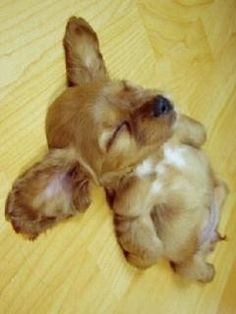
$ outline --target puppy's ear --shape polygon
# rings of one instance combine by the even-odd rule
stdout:
[[[104,61],[99,49],[99,42],[96,34],[89,24],[85,20],[81,18],[71,17],[68,22],[66,28],[64,39],[64,44],[67,76],[68,86],[80,85],[85,83],[89,83],[93,81],[101,81],[108,80],[108,76]]]
[[[86,173],[80,165],[75,161],[74,155],[71,151],[58,149],[50,152],[46,155],[42,161],[34,165],[16,180],[8,196],[5,211],[6,219],[10,221],[14,229],[17,233],[21,233],[30,239],[36,238],[41,232],[54,225],[58,222],[81,211],[83,211],[90,205],[89,190],[89,179]]]

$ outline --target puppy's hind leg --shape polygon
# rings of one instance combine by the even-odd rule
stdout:
[[[159,258],[163,255],[163,243],[158,237],[156,233],[150,216],[142,217],[133,217],[121,216],[116,214],[114,220],[117,237],[119,242],[121,246],[124,251],[126,258],[130,263],[139,268],[146,268],[151,266],[157,262]]]
[[[213,265],[206,262],[206,258],[209,253],[214,249],[215,245],[219,240],[224,239],[217,231],[217,227],[219,219],[219,215],[221,210],[223,206],[228,193],[228,189],[226,185],[222,180],[216,179],[215,182],[213,207],[210,214],[209,221],[207,227],[202,235],[201,240],[201,244],[197,252],[189,259],[180,263],[176,263],[172,264],[174,269],[180,274],[188,278],[197,280],[203,282],[209,282],[213,280],[215,274],[215,270]]]

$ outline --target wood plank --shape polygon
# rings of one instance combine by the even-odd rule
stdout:
[[[1,0],[0,6],[0,198],[0,313],[64,313],[136,313],[227,314],[236,312],[235,296],[236,292],[235,214],[236,200],[236,135],[235,131],[236,119],[236,0],[125,0],[101,1],[63,0],[59,1],[45,0]],[[46,150],[44,123],[47,106],[64,89],[65,77],[62,41],[66,21],[70,15],[82,16],[90,22],[99,34],[103,53],[112,77],[129,79],[145,86],[159,88],[172,94],[181,110],[202,121],[208,129],[207,151],[217,172],[228,182],[231,193],[224,210],[220,228],[228,237],[228,241],[218,245],[217,250],[210,258],[216,266],[217,272],[215,280],[207,285],[186,282],[175,275],[164,261],[146,271],[138,271],[126,263],[114,236],[111,213],[106,205],[103,190],[94,187],[92,205],[85,214],[67,221],[41,236],[34,242],[29,242],[14,233],[4,218],[4,204],[7,193],[17,175],[34,161],[39,160]]]

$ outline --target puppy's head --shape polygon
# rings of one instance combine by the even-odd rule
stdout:
[[[67,80],[69,88],[53,103],[48,112],[46,124],[46,132],[50,151],[41,162],[36,164],[27,171],[16,180],[8,197],[6,205],[6,216],[11,222],[15,230],[24,234],[30,238],[35,238],[39,233],[65,218],[87,208],[90,203],[89,183],[92,179],[105,187],[118,176],[120,178],[133,168],[138,163],[149,154],[160,147],[172,134],[172,125],[176,115],[170,101],[157,91],[144,89],[124,81],[112,81],[109,77],[103,58],[100,52],[97,35],[86,21],[72,17],[67,24],[64,40]]]
[[[61,148],[72,146],[77,150],[80,157],[100,183],[106,177],[112,174],[124,172],[160,146],[171,136],[175,114],[172,103],[158,91],[145,89],[125,81],[114,81],[110,80],[100,51],[96,34],[86,22],[81,19],[71,18],[68,23],[64,41],[66,55],[67,75],[69,84],[75,87],[66,90],[64,94],[59,97],[49,110],[47,120],[47,137],[50,148]]]

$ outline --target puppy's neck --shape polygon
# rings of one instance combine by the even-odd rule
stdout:
[[[116,190],[123,185],[133,176],[134,170],[133,171],[134,167],[132,166],[120,170],[119,171],[111,172],[105,174],[100,177],[99,180],[100,185],[104,187],[106,189],[112,190]]]

